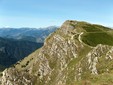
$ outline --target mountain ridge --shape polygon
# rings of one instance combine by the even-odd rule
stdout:
[[[1,85],[6,85],[10,84],[19,85],[26,85],[24,84],[31,85],[91,85],[101,85],[105,84],[108,85],[112,85],[113,79],[113,74],[112,76],[113,70],[113,56],[112,58],[113,52],[113,47],[112,42],[109,41],[109,43],[105,42],[101,44],[101,42],[96,39],[94,39],[94,35],[91,34],[92,38],[93,36],[94,43],[90,42],[90,38],[84,37],[88,32],[90,32],[96,35],[97,32],[101,32],[108,36],[105,37],[112,40],[112,36],[113,30],[103,26],[91,24],[83,22],[68,20],[63,23],[63,25],[48,37],[46,39],[43,47],[37,50],[31,54],[27,57],[17,63],[12,67],[7,69],[3,72],[3,76],[1,78]],[[103,41],[104,37],[101,37],[104,35],[99,34],[98,38]],[[78,38],[82,37],[81,38],[81,39]],[[85,40],[87,41],[82,41]]]
[[[17,28],[19,29],[15,28],[6,28],[8,29],[2,28],[0,30],[0,37],[12,39],[21,40],[25,40],[35,42],[39,43],[37,42],[39,42],[43,43],[45,38],[52,32],[53,32],[59,27],[54,26],[50,26],[48,27],[42,28],[36,29],[38,28]]]

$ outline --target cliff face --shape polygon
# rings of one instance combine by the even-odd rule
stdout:
[[[112,84],[113,80],[113,75],[111,75],[113,72],[113,49],[112,42],[107,43],[105,42],[101,44],[101,41],[97,42],[94,34],[99,33],[100,35],[104,33],[105,34],[109,37],[110,35],[110,39],[113,39],[112,34],[113,31],[110,29],[99,25],[95,25],[84,22],[72,21],[67,20],[69,21],[64,22],[60,29],[59,29],[48,37],[45,41],[44,46],[33,53],[21,61],[16,64],[12,67],[7,69],[3,72],[3,76],[1,78],[1,85],[75,85],[79,84],[77,85],[95,84],[93,85],[102,84]],[[92,35],[94,39],[93,44],[87,40],[91,39],[88,37],[87,39],[86,35],[87,33]],[[105,37],[101,38],[103,37],[99,38],[103,41]],[[93,27],[94,29],[91,28]]]

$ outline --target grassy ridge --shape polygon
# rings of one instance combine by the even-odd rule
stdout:
[[[93,25],[85,25],[87,26],[83,26],[83,29],[88,32],[102,32],[102,30],[97,27]]]
[[[86,32],[85,31],[83,35],[82,36],[82,41],[87,44],[91,46],[95,46],[99,44],[108,45],[113,46],[113,35],[112,35],[108,32],[112,32],[113,34],[113,31],[110,29],[106,27],[95,25],[86,25],[88,26],[83,26],[83,28]]]
[[[82,41],[87,44],[91,46],[96,46],[98,44],[110,45],[113,46],[113,36],[107,35],[109,34],[102,32],[104,33],[85,33],[82,37]]]

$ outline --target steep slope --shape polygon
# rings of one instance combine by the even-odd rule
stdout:
[[[0,65],[0,72],[4,70],[6,68],[4,66]]]
[[[61,28],[56,31],[47,38],[44,44],[44,46],[19,62],[12,67],[7,69],[3,72],[3,76],[1,78],[1,85],[51,85],[98,85],[112,85],[113,83],[113,49],[112,42],[108,39],[112,39],[112,34],[113,30],[109,29],[109,28],[98,25],[91,24],[84,22],[75,21],[71,21],[67,20],[61,27]],[[104,37],[111,43],[105,42],[101,34],[97,35],[98,32],[104,33],[104,34],[108,36]],[[93,34],[89,35],[86,36],[87,33],[91,33],[93,32],[97,37],[95,38],[99,38],[99,39],[95,39]],[[90,38],[94,38],[93,41],[90,41]],[[100,39],[102,41],[97,41]]]
[[[42,43],[38,43],[26,41],[19,41],[11,39],[1,38],[0,39],[0,65],[5,66],[3,67],[8,67],[20,60],[27,56],[34,51],[39,48],[44,44]]]
[[[51,27],[41,28],[36,28],[38,29],[34,28],[0,28],[0,37],[6,38],[10,38],[19,40],[23,40],[35,42],[39,42],[43,43],[46,37],[51,33],[55,31],[58,27],[54,26],[49,26]]]

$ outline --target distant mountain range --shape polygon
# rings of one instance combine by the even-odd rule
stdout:
[[[52,32],[56,30],[58,28],[53,26],[52,26],[50,27],[37,29],[35,28],[17,28],[19,29],[15,28],[0,28],[0,68],[2,71],[4,67],[8,67],[20,60],[27,56],[34,51],[42,46],[43,46],[44,39]]]
[[[49,26],[51,27],[41,28],[36,29],[38,28],[0,28],[0,37],[10,38],[18,40],[23,40],[35,42],[39,42],[43,43],[45,38],[51,33],[55,31],[58,27],[54,26]]]

